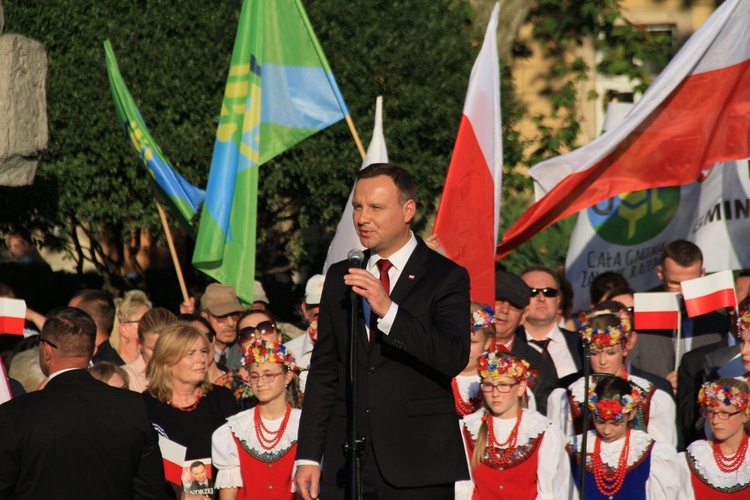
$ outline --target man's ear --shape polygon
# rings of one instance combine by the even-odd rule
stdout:
[[[406,201],[402,207],[402,211],[404,216],[404,223],[410,223],[414,216],[416,212],[416,205],[415,201],[410,199],[410,200]]]
[[[661,265],[657,265],[656,268],[657,275],[660,281],[664,282],[663,272],[663,268]]]

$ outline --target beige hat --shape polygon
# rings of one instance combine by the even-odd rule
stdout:
[[[320,274],[316,274],[310,278],[307,282],[305,290],[305,303],[309,305],[315,305],[320,304],[322,292],[324,284],[325,276]]]
[[[254,290],[253,301],[256,302],[261,301],[259,302],[264,302],[267,304],[271,304],[266,294],[260,281],[255,280],[254,285]]]
[[[220,317],[233,313],[242,312],[246,309],[240,303],[235,290],[234,286],[215,283],[207,286],[206,290],[201,298],[201,311],[207,311],[214,316]]]

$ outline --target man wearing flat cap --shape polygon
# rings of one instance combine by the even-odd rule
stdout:
[[[232,348],[236,343],[237,336],[236,325],[238,318],[245,310],[238,298],[234,286],[214,283],[208,285],[200,301],[201,314],[209,323],[216,333],[215,340],[215,361],[231,369],[239,368],[242,356],[241,352],[238,347]]]
[[[517,340],[516,331],[527,317],[530,300],[530,289],[521,278],[512,273],[505,271],[496,271],[495,316],[496,346],[499,351],[505,350],[527,361],[530,365],[531,369],[537,373],[537,379],[529,385],[534,396],[537,411],[546,415],[547,399],[550,393],[557,385],[558,379],[554,366],[547,361],[541,354],[527,344]]]

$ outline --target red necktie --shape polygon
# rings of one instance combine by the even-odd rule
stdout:
[[[381,259],[376,264],[379,270],[380,274],[379,278],[383,288],[389,296],[390,294],[390,279],[388,273],[389,269],[394,266],[388,259]],[[370,330],[370,344],[374,342],[375,333],[377,329],[377,322],[378,316],[373,312],[371,313]]]
[[[496,352],[503,353],[510,353],[509,349],[503,344],[496,344]]]

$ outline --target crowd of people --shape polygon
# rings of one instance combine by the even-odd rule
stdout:
[[[67,305],[43,315],[29,310],[27,334],[3,358],[15,397],[0,406],[0,498],[156,498],[285,499],[350,498],[356,489],[366,498],[546,499],[603,498],[693,499],[750,498],[750,301],[744,275],[737,279],[739,307],[689,319],[683,310],[682,331],[636,331],[633,321],[634,291],[619,273],[602,273],[591,283],[591,309],[574,317],[566,309],[564,278],[545,266],[531,266],[517,274],[498,268],[494,304],[469,302],[469,273],[440,254],[436,239],[424,242],[409,229],[415,212],[413,179],[402,168],[382,163],[360,171],[353,198],[354,223],[367,253],[362,270],[343,262],[308,280],[301,309],[307,329],[278,322],[258,282],[254,303],[244,307],[231,285],[213,283],[175,312],[153,305],[145,293],[135,289],[116,299],[103,290],[82,290]],[[662,291],[680,291],[680,282],[704,275],[701,251],[694,244],[680,239],[665,245],[657,269]],[[342,451],[353,415],[363,442],[355,484],[350,456]],[[355,332],[349,332],[353,310],[361,318]],[[359,350],[357,366],[351,366],[348,353]],[[359,381],[355,389],[349,382],[354,371]],[[357,408],[348,407],[356,388]]]

